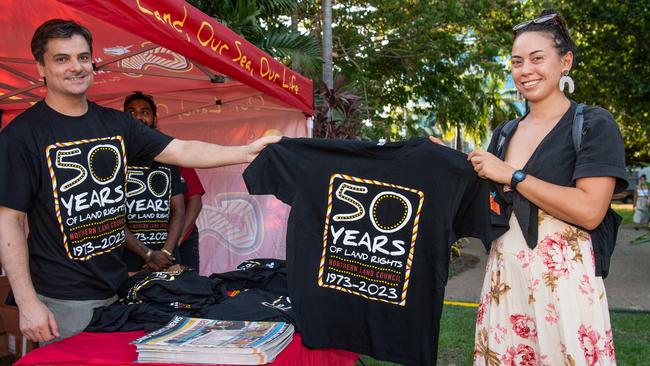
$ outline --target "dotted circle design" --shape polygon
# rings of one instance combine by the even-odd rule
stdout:
[[[371,204],[372,211],[371,216],[371,220],[376,229],[385,233],[389,233],[397,231],[405,225],[411,214],[411,205],[403,195],[390,191],[386,191],[378,194],[373,200]],[[404,212],[402,216],[395,224],[388,226],[386,225],[382,225],[378,222],[377,209],[378,204],[387,198],[398,200],[402,204]]]
[[[100,146],[95,148],[92,152],[88,158],[89,164],[89,168],[92,175],[98,182],[104,183],[110,181],[115,175],[120,166],[119,161],[119,155],[114,148],[104,146]],[[108,151],[114,154],[114,165],[113,170],[109,176],[105,178],[99,177],[95,172],[93,168],[93,162],[96,155],[100,151]]]
[[[148,176],[147,181],[147,183],[149,188],[153,195],[157,197],[161,197],[167,193],[169,185],[169,180],[168,176],[164,173],[159,171],[154,171]],[[153,186],[153,178],[155,175],[159,175],[163,176],[165,180],[165,184],[162,186],[164,187],[162,191],[156,191]]]
[[[404,222],[407,217],[408,210],[408,206],[402,198],[397,196],[393,194],[387,194],[378,198],[375,205],[373,207],[373,213],[372,211],[373,218],[379,227],[384,230],[392,230],[399,226]],[[382,225],[377,222],[378,218],[376,213],[377,209],[377,205],[378,205],[384,200],[388,198],[397,199],[402,204],[404,211],[402,217],[398,221],[398,222],[393,225],[389,226]]]

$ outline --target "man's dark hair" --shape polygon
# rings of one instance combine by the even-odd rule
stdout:
[[[139,91],[137,91],[132,94],[126,97],[124,101],[123,107],[123,111],[127,111],[128,105],[135,100],[142,100],[148,103],[152,111],[154,120],[153,125],[155,129],[157,122],[156,118],[157,114],[157,108],[152,96],[143,93]]]
[[[44,64],[44,60],[43,56],[47,50],[47,44],[50,39],[55,39],[70,38],[76,34],[83,36],[87,42],[92,55],[92,34],[88,29],[77,23],[71,20],[56,19],[52,19],[47,21],[37,28],[31,40],[31,51],[35,59],[42,65]]]
[[[540,32],[549,34],[552,38],[554,48],[556,48],[561,56],[566,55],[570,50],[574,56],[572,67],[575,66],[577,58],[576,59],[577,46],[571,38],[565,22],[561,15],[554,9],[551,8],[541,12],[539,16],[540,18],[546,16],[557,15],[554,17],[541,23],[536,23],[532,21],[527,25],[522,28],[515,31],[513,35],[513,40],[517,38],[520,35],[527,32]]]

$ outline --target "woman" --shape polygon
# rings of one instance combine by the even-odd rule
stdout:
[[[610,113],[599,107],[584,106],[584,125],[579,152],[574,149],[572,130],[576,103],[567,98],[562,90],[573,65],[576,48],[560,16],[553,10],[545,10],[538,19],[522,23],[513,28],[512,76],[518,90],[529,103],[529,112],[517,121],[509,134],[502,136],[503,124],[496,129],[488,151],[473,151],[468,157],[479,175],[495,182],[508,207],[510,230],[492,243],[478,311],[474,353],[476,365],[615,365],[615,357],[606,296],[602,278],[596,276],[591,238],[587,231],[596,228],[604,218],[613,192],[626,187],[623,144],[619,130]],[[500,138],[504,144],[498,150]]]
[[[635,224],[640,225],[644,225],[648,224],[649,218],[650,203],[648,200],[649,194],[649,190],[646,184],[646,175],[642,174],[639,179],[634,195],[634,213],[633,220]]]

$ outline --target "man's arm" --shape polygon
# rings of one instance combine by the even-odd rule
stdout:
[[[282,138],[279,136],[266,136],[256,140],[250,144],[238,146],[225,146],[198,141],[191,141],[176,139],[172,140],[162,152],[156,156],[154,160],[160,162],[180,166],[198,168],[210,168],[243,163],[252,162],[259,153],[269,144],[277,142]]]
[[[171,200],[170,217],[168,226],[167,237],[163,248],[170,253],[172,253],[181,237],[185,213],[183,193],[172,196]]]
[[[194,225],[202,208],[202,198],[200,194],[189,197],[185,206],[185,218],[182,233],[182,235],[179,239],[180,242],[183,238]]]
[[[24,228],[26,213],[0,206],[0,261],[8,277],[19,311],[19,319],[20,329],[24,336],[32,341],[41,342],[49,341],[59,336],[58,328],[53,314],[37,297],[29,272],[28,249]]]
[[[169,257],[164,253],[160,251],[154,251],[149,248],[132,234],[128,228],[125,228],[125,239],[128,250],[141,257],[146,262],[146,266],[152,271],[156,271],[164,269],[168,267],[172,264]]]

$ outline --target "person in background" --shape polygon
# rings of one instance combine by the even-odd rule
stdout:
[[[180,175],[187,189],[183,194],[184,202],[184,219],[182,223],[180,241],[173,252],[173,256],[165,253],[167,261],[165,262],[168,266],[175,257],[177,263],[199,270],[199,236],[198,229],[195,224],[197,218],[202,208],[202,202],[201,197],[205,192],[201,183],[195,170],[191,168],[179,167]],[[125,99],[124,106],[124,110],[153,129],[158,127],[157,110],[156,104],[152,96],[136,92]],[[172,212],[179,212],[175,209],[178,205],[177,200],[172,199]],[[161,257],[158,253],[154,253],[156,258]],[[155,259],[152,264],[160,264]],[[165,244],[166,251],[169,251],[167,244]]]
[[[130,273],[134,273],[144,268],[153,271],[159,271],[168,268],[175,260],[173,254],[181,234],[184,217],[184,206],[183,195],[187,190],[186,186],[182,181],[178,167],[162,163],[154,162],[149,166],[139,166],[136,162],[129,165],[127,176],[127,217],[126,242],[128,250],[124,254],[124,260]],[[150,128],[156,129],[157,125],[156,112],[156,104],[151,96],[139,92],[135,92],[125,98],[123,110]]]
[[[634,229],[638,229],[639,226],[644,226],[648,224],[650,216],[650,211],[649,191],[646,180],[646,175],[642,174],[639,178],[638,183],[634,191],[633,208],[634,209],[633,222],[637,225]]]
[[[475,365],[616,365],[615,352],[606,293],[602,277],[597,277],[590,230],[598,228],[606,216],[613,193],[627,187],[623,142],[618,126],[609,112],[599,107],[585,105],[583,134],[579,152],[575,150],[572,138],[573,122],[577,104],[566,97],[563,90],[566,84],[571,92],[574,86],[568,76],[574,64],[576,47],[561,16],[553,9],[543,11],[539,18],[521,23],[513,28],[513,43],[511,53],[512,77],[517,89],[530,105],[528,113],[516,121],[512,130],[502,136],[503,123],[496,129],[487,151],[473,151],[467,156],[480,177],[494,181],[507,210],[509,230],[493,242],[488,259],[477,316],[474,355]]]

